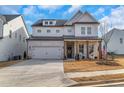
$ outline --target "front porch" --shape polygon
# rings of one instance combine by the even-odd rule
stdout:
[[[65,59],[76,59],[78,57],[82,57],[79,59],[101,59],[102,55],[101,50],[101,40],[64,40],[64,55]]]

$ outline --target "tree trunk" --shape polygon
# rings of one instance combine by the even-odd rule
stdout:
[[[107,49],[107,44],[105,44],[105,62],[109,61],[108,60],[108,56]]]

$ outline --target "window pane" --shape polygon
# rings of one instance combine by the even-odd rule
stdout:
[[[81,34],[85,34],[85,27],[81,27]]]
[[[91,27],[87,27],[87,34],[91,34]]]
[[[21,42],[21,35],[19,35],[19,39]]]
[[[45,23],[46,24],[48,24],[47,20]]]
[[[48,30],[47,29],[47,33],[50,33],[52,31]]]
[[[42,30],[37,30],[38,33],[42,32],[40,31]]]
[[[84,53],[84,45],[79,45],[79,52]]]
[[[68,32],[71,32],[71,29],[68,29]]]
[[[52,20],[51,22],[50,20],[50,24],[53,24]]]
[[[12,38],[12,31],[10,29],[9,34],[9,38]]]
[[[61,30],[56,30],[56,33],[59,33],[60,31]]]
[[[120,38],[120,44],[123,44],[123,38]]]

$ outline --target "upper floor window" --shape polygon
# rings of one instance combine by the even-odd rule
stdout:
[[[56,30],[56,33],[59,33],[60,31],[61,30]]]
[[[54,23],[52,22],[51,20],[49,23],[50,25]]]
[[[68,32],[71,32],[73,30],[69,29],[68,28]]]
[[[48,29],[47,32],[48,33],[52,32]]]
[[[120,38],[120,44],[123,44],[123,38]]]
[[[48,23],[48,21],[45,21],[46,26]]]
[[[19,35],[19,39],[21,42],[21,35]]]
[[[39,29],[36,31],[39,33],[42,31]]]
[[[81,27],[81,34],[85,34],[85,27]]]
[[[91,27],[87,27],[87,34],[91,34]]]
[[[12,31],[10,29],[9,34],[9,38],[12,38]]]

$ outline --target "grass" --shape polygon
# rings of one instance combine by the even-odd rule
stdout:
[[[90,60],[74,61],[69,61],[71,62],[67,61],[64,61],[64,71],[65,73],[70,72],[79,72],[92,71],[96,71],[109,70],[120,69],[124,69],[124,56],[119,56],[121,57],[116,57],[115,60],[115,62],[119,64],[119,66],[115,66],[103,65],[96,64],[97,61],[95,60],[92,61]]]
[[[13,65],[21,61],[3,61],[5,62],[0,62],[0,69],[6,67],[11,66],[9,65]]]

